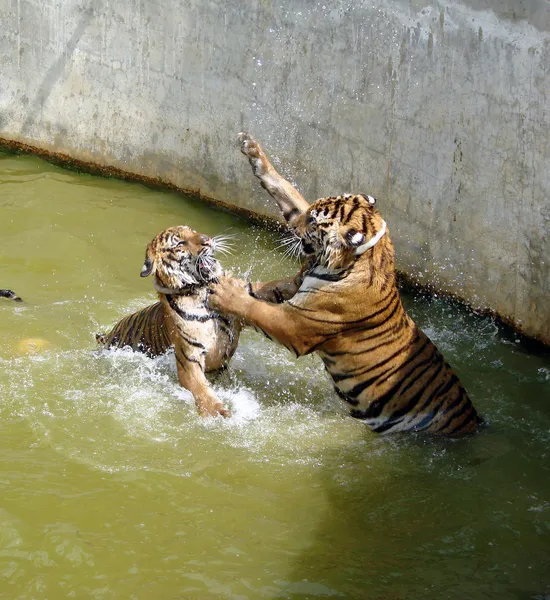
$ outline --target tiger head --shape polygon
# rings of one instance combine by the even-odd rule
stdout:
[[[145,261],[140,274],[142,278],[155,274],[155,286],[158,291],[172,292],[188,287],[203,286],[215,280],[222,275],[223,271],[219,261],[213,256],[216,251],[227,253],[229,249],[226,236],[218,236],[210,237],[199,233],[187,226],[176,226],[164,230],[155,236],[147,246]]]
[[[375,206],[376,200],[371,196],[359,194],[322,198],[317,200],[304,212],[294,215],[289,221],[290,228],[300,241],[304,253],[314,258],[317,263],[331,270],[346,269],[368,250],[376,245],[386,233],[386,225]]]

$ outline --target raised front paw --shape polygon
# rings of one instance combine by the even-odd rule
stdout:
[[[255,175],[260,178],[268,172],[270,164],[266,156],[258,142],[252,138],[249,134],[245,132],[238,133],[238,138],[242,153],[247,156],[252,167]]]

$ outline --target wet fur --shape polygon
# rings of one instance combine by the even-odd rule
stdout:
[[[226,246],[221,237],[209,238],[187,227],[181,226],[167,229],[157,235],[147,246],[145,262],[141,274],[146,277],[153,274],[160,301],[122,319],[108,334],[95,336],[99,343],[107,347],[129,347],[155,357],[174,347],[179,383],[192,392],[200,415],[217,415],[230,416],[230,412],[217,397],[206,380],[205,373],[223,368],[227,365],[237,346],[241,326],[234,319],[221,316],[207,306],[208,285],[223,273],[220,264],[213,256],[216,249],[223,250]]]
[[[396,284],[393,246],[383,220],[375,206],[375,198],[362,194],[337,196],[319,199],[310,206],[294,188],[276,172],[258,143],[246,134],[240,134],[241,150],[248,158],[254,173],[277,203],[282,214],[304,249],[307,260],[295,279],[252,285],[230,278],[222,278],[210,298],[210,305],[222,313],[235,316],[264,332],[267,337],[284,345],[298,356],[316,352],[321,358],[334,383],[335,391],[350,407],[352,416],[364,420],[375,432],[426,432],[435,434],[454,435],[475,431],[480,420],[466,392],[456,375],[432,342],[415,324],[403,307]],[[375,244],[368,248],[369,239]]]

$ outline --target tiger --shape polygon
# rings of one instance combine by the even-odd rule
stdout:
[[[239,138],[242,153],[248,158],[254,174],[276,202],[305,257],[305,262],[296,277],[278,282],[253,284],[225,275],[210,285],[209,306],[220,313],[237,318],[244,324],[257,328],[270,339],[284,345],[298,357],[316,352],[332,380],[336,394],[348,404],[351,416],[362,420],[376,433],[422,432],[450,436],[475,432],[482,421],[460,381],[435,345],[415,324],[403,306],[396,283],[394,250],[386,223],[375,206],[376,198],[366,194],[347,194],[321,198],[310,205],[292,185],[277,173],[259,144],[245,132]]]
[[[97,343],[107,348],[128,346],[135,350],[151,356],[157,356],[174,347],[179,384],[191,392],[200,415],[231,417],[231,413],[219,399],[209,385],[204,373],[225,368],[236,350],[241,328],[240,323],[234,318],[221,316],[206,305],[209,283],[215,282],[223,273],[221,265],[214,255],[216,251],[229,252],[228,236],[207,237],[186,226],[169,227],[157,234],[147,246],[145,260],[140,277],[154,276],[154,285],[160,301],[122,319],[108,334],[96,334]]]
[[[18,302],[23,302],[22,298],[21,298],[15,294],[12,290],[6,289],[0,289],[0,298],[2,297],[13,300],[13,301]]]

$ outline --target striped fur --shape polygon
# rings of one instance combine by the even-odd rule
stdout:
[[[336,394],[349,404],[352,416],[362,420],[378,433],[399,432],[426,432],[435,434],[456,435],[475,431],[480,420],[464,388],[437,348],[415,324],[403,307],[396,284],[393,246],[373,197],[360,194],[322,198],[306,208],[296,189],[291,195],[257,143],[245,134],[241,134],[241,144],[263,186],[275,199],[290,228],[301,242],[308,258],[290,293],[288,280],[284,282],[286,293],[281,301],[277,283],[249,285],[234,279],[222,278],[210,298],[210,305],[222,312],[240,317],[246,323],[260,329],[271,339],[284,345],[298,356],[317,352],[333,380]]]
[[[164,308],[161,301],[135,312],[119,321],[108,334],[96,334],[96,341],[107,348],[118,348],[129,347],[136,351],[144,353],[151,357],[162,355],[172,346],[164,315]]]
[[[153,275],[160,301],[122,319],[108,334],[95,336],[99,343],[107,347],[128,347],[155,357],[173,346],[180,385],[192,392],[200,415],[215,415],[230,416],[230,412],[216,396],[205,377],[205,373],[223,368],[227,365],[236,349],[241,326],[233,319],[224,317],[207,307],[208,284],[222,275],[221,264],[213,257],[214,251],[227,252],[229,247],[225,238],[221,236],[210,238],[184,226],[168,228],[159,234],[147,245],[146,258],[141,273],[143,277]]]

